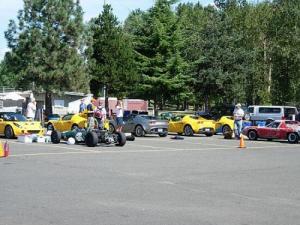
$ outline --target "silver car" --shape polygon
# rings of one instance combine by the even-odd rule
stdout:
[[[146,134],[157,134],[161,137],[166,137],[168,134],[168,121],[164,120],[160,120],[152,116],[146,115],[138,115],[132,114],[127,117],[124,117],[124,126],[122,131],[125,133],[131,133],[138,137],[146,136],[144,135]],[[116,127],[116,122],[114,121],[110,121],[110,130],[114,130]]]

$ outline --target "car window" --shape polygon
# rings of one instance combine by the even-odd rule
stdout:
[[[296,114],[296,108],[284,108],[284,114],[287,115],[292,115]]]
[[[143,115],[141,115],[141,117],[147,120],[156,120],[157,118],[153,116]]]
[[[63,116],[62,120],[71,120],[71,118],[72,118],[74,114],[69,114],[64,116]]]
[[[5,121],[27,121],[26,116],[25,118],[22,114],[14,113],[3,113],[5,114],[1,114],[0,117],[1,118]]]
[[[277,121],[273,122],[267,125],[267,127],[272,128],[278,128],[280,124],[280,122],[275,122]]]
[[[268,114],[266,113],[276,114],[281,113],[281,108],[277,108],[263,107],[259,107],[259,113],[264,113]]]

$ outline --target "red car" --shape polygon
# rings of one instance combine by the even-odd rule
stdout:
[[[243,130],[243,134],[247,136],[250,140],[255,140],[259,138],[271,140],[274,139],[279,139],[288,140],[289,143],[294,143],[292,144],[298,143],[300,136],[300,123],[296,121],[286,120],[276,120],[264,127],[253,126],[247,127]]]

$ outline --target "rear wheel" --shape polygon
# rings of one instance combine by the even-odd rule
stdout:
[[[118,143],[116,143],[116,146],[120,146],[121,147],[125,145],[126,143],[126,137],[124,133],[118,132],[116,133],[117,137]]]
[[[194,134],[192,127],[190,125],[186,125],[184,128],[184,134],[187,136],[193,136]]]
[[[222,129],[223,136],[224,135],[228,133],[231,133],[232,131],[232,130],[229,125],[224,125]]]
[[[141,125],[137,125],[135,129],[135,136],[140,137],[141,137],[145,136],[145,132],[142,126]]]
[[[287,138],[289,143],[294,144],[298,143],[299,139],[299,136],[295,133],[289,133]]]
[[[249,131],[247,137],[248,135],[249,140],[257,140],[258,136],[257,138],[257,132],[253,130],[251,130]]]
[[[51,142],[55,144],[56,144],[60,143],[61,139],[61,132],[54,130],[53,130],[51,134]]]
[[[10,126],[6,126],[5,128],[4,135],[5,133],[5,138],[10,139],[14,137],[14,132],[12,127]]]
[[[86,134],[85,141],[86,145],[89,147],[95,147],[97,145],[99,138],[98,140],[98,135],[94,132],[89,132]]]

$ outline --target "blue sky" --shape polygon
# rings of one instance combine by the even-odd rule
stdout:
[[[10,19],[16,19],[17,14],[18,10],[22,9],[23,4],[23,0],[0,0],[0,60],[2,60],[5,52],[9,50],[7,48],[7,43],[3,32],[7,30],[8,23]],[[120,19],[118,20],[122,22],[132,10],[139,8],[145,10],[151,7],[156,0],[106,0],[106,2],[112,5],[115,15]],[[101,11],[104,0],[81,0],[81,4],[85,13],[84,18],[86,22],[91,18],[97,16]],[[214,0],[199,0],[202,5],[212,4]],[[196,3],[198,0],[182,0],[179,2],[191,2]]]

